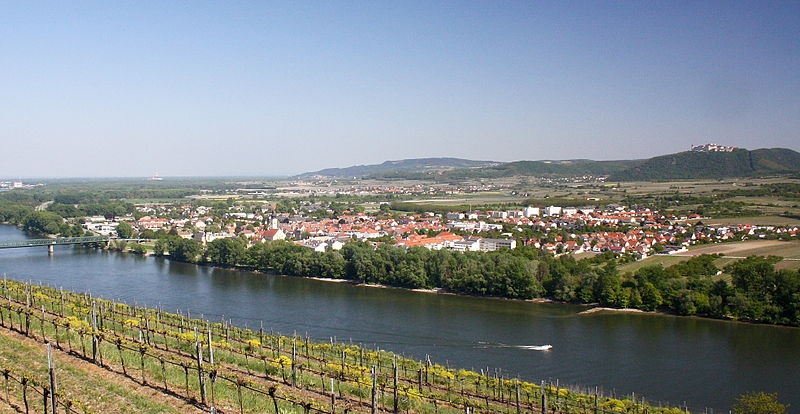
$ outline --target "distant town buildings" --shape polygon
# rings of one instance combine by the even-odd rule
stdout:
[[[0,181],[0,191],[4,191],[16,189],[29,188],[37,187],[43,184],[25,184],[21,181],[17,180],[18,181]]]

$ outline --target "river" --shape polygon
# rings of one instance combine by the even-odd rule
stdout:
[[[780,401],[800,408],[800,329],[651,314],[604,312],[578,314],[587,307],[414,292],[196,266],[155,258],[69,246],[58,246],[50,257],[45,247],[0,249],[0,273],[11,279],[39,283],[92,294],[103,298],[179,312],[213,321],[230,320],[237,325],[279,333],[307,335],[314,339],[343,341],[396,352],[422,361],[428,354],[433,362],[460,368],[500,370],[502,374],[534,382],[549,381],[622,395],[635,394],[657,404],[684,405],[696,413],[712,407],[715,412],[727,412],[737,395],[750,391],[778,392]],[[22,239],[26,236],[12,226],[0,225],[0,241]],[[552,351],[529,350],[529,346],[552,344]]]

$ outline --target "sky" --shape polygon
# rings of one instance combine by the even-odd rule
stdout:
[[[800,1],[500,1],[197,1],[0,1],[0,177],[273,176],[410,158],[447,157],[499,161],[587,159],[600,160],[639,159],[688,150],[692,144],[714,143],[751,149],[780,147],[800,150]]]

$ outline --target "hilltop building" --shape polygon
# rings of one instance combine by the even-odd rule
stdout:
[[[706,143],[708,144],[698,145],[699,146],[692,145],[689,151],[698,152],[731,152],[738,148],[734,146],[726,146],[720,145],[713,143]]]

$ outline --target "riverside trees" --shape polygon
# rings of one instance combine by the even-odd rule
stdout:
[[[518,299],[549,298],[565,302],[583,304],[597,303],[601,306],[663,311],[684,315],[702,315],[799,326],[800,319],[800,272],[793,270],[775,270],[776,258],[753,257],[735,262],[724,269],[726,275],[717,275],[721,271],[713,263],[719,256],[701,255],[667,268],[657,265],[644,266],[631,274],[621,275],[616,266],[617,259],[612,254],[578,261],[571,255],[554,257],[529,246],[490,252],[461,252],[446,250],[430,250],[420,247],[405,249],[385,244],[377,247],[365,242],[350,242],[340,251],[318,252],[287,241],[258,242],[248,248],[242,239],[217,239],[203,247],[199,242],[169,235],[156,242],[155,254],[169,253],[172,259],[228,267],[238,267],[293,276],[319,277],[416,289],[440,288],[452,293]]]

